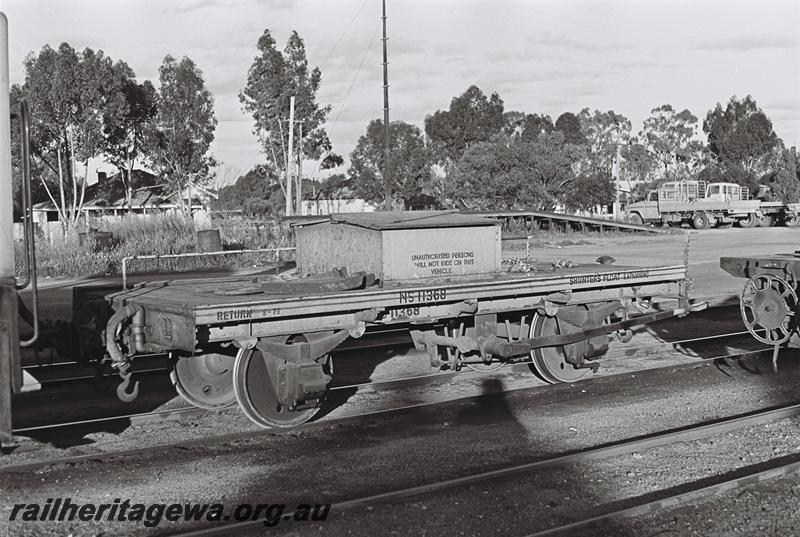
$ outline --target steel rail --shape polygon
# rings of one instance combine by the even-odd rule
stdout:
[[[795,460],[784,464],[779,464],[764,470],[751,469],[743,474],[720,482],[705,486],[699,485],[685,492],[642,503],[626,508],[614,511],[528,535],[527,537],[543,537],[565,533],[586,528],[599,526],[610,521],[626,518],[634,518],[642,515],[679,507],[719,494],[739,489],[745,486],[776,478],[785,476],[800,472],[800,461]],[[755,465],[762,469],[764,463]],[[693,483],[702,483],[705,479]],[[774,462],[777,458],[767,462]],[[741,469],[735,472],[741,473]]]
[[[468,475],[331,503],[331,512],[338,513],[364,508],[381,503],[450,490],[486,481],[512,477],[533,471],[565,466],[582,462],[595,461],[661,447],[677,443],[699,440],[715,435],[800,415],[800,403],[687,426],[627,440],[619,441],[549,458]],[[175,537],[206,537],[235,534],[263,526],[263,520],[253,520],[169,534]],[[646,512],[649,505],[658,503],[658,501],[636,506],[643,511],[630,511],[639,514]],[[568,531],[565,525],[534,536],[546,535],[550,532]],[[800,461],[790,464],[791,472],[800,469]],[[760,474],[773,475],[778,470],[768,470]],[[584,524],[588,524],[595,519],[590,519]],[[721,483],[717,488],[725,486]],[[286,513],[291,517],[294,513]]]

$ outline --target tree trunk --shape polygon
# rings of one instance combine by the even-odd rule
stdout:
[[[68,153],[67,158],[67,174],[72,186],[72,201],[70,213],[70,224],[74,226],[78,219],[78,213],[77,209],[78,201],[78,186],[74,168],[74,153],[72,139],[68,134],[67,139],[67,149]]]
[[[85,162],[85,169],[84,174],[82,180],[81,188],[81,192],[77,208],[79,216],[84,206],[85,197],[85,193],[88,180],[89,167],[88,169],[89,158],[87,158]],[[88,223],[88,217],[87,220]]]
[[[61,148],[57,149],[58,170],[60,197],[60,209],[59,211],[62,218],[62,231],[65,236],[70,228],[69,216],[67,211],[65,189],[64,187],[65,183]]]
[[[123,209],[126,209],[129,214],[131,213],[132,209],[132,194],[130,180],[130,174],[127,165],[123,168],[119,168],[120,173],[125,197],[123,204]]]
[[[124,176],[125,181],[126,201],[129,213],[132,212],[132,173],[134,164],[133,160],[129,160],[127,164]]]

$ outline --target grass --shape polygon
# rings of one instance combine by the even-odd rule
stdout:
[[[121,274],[122,258],[146,255],[183,254],[197,251],[197,239],[193,221],[178,215],[150,215],[145,217],[132,216],[96,221],[91,225],[98,230],[111,233],[112,239],[110,245],[97,249],[93,241],[85,239],[81,245],[81,236],[76,232],[56,238],[51,242],[43,237],[37,237],[37,267],[40,276],[58,278]],[[271,221],[246,221],[239,218],[224,218],[213,221],[212,226],[220,230],[221,241],[224,250],[269,248],[293,245],[293,239],[287,226]],[[274,253],[256,253],[235,255],[153,260],[137,260],[129,263],[129,271],[142,272],[188,271],[217,268],[227,268],[249,266],[271,266],[274,262]],[[15,250],[19,274],[24,268],[22,243],[16,243]]]

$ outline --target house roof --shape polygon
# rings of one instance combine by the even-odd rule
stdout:
[[[132,195],[132,208],[175,207],[175,199],[166,193],[165,185],[159,184],[157,176],[143,170],[136,169],[132,171],[131,179]],[[121,180],[121,171],[86,187],[83,209],[118,209],[127,208],[127,203],[125,189]],[[201,205],[199,197],[203,196],[216,197],[216,194],[209,190],[201,187],[194,187],[192,205]],[[44,210],[52,210],[56,209],[50,200],[35,205],[33,209]]]
[[[126,207],[126,196],[120,172],[107,178],[87,187],[85,197],[85,206],[96,207]],[[142,170],[133,170],[131,176],[132,206],[154,206],[172,202],[163,195],[163,186],[158,185],[154,175]]]

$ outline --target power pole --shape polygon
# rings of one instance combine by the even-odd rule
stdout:
[[[391,201],[392,197],[391,178],[390,144],[389,117],[389,98],[387,46],[386,7],[386,0],[382,0],[383,52],[383,80],[384,102],[384,161],[384,174],[385,210],[391,210]]]
[[[620,148],[619,141],[617,138],[616,146],[615,159],[613,168],[616,194],[613,211],[614,220],[620,220],[621,213],[620,194],[620,168],[621,164],[620,159]]]
[[[289,132],[286,172],[286,204],[285,208],[286,216],[292,216],[292,177],[291,170],[294,163],[293,148],[294,115],[295,103],[295,96],[290,96],[290,108],[288,132]]]
[[[303,141],[303,128],[302,119],[299,122],[299,133],[297,163],[297,185],[296,192],[297,198],[296,209],[298,214],[302,215],[302,163]]]

